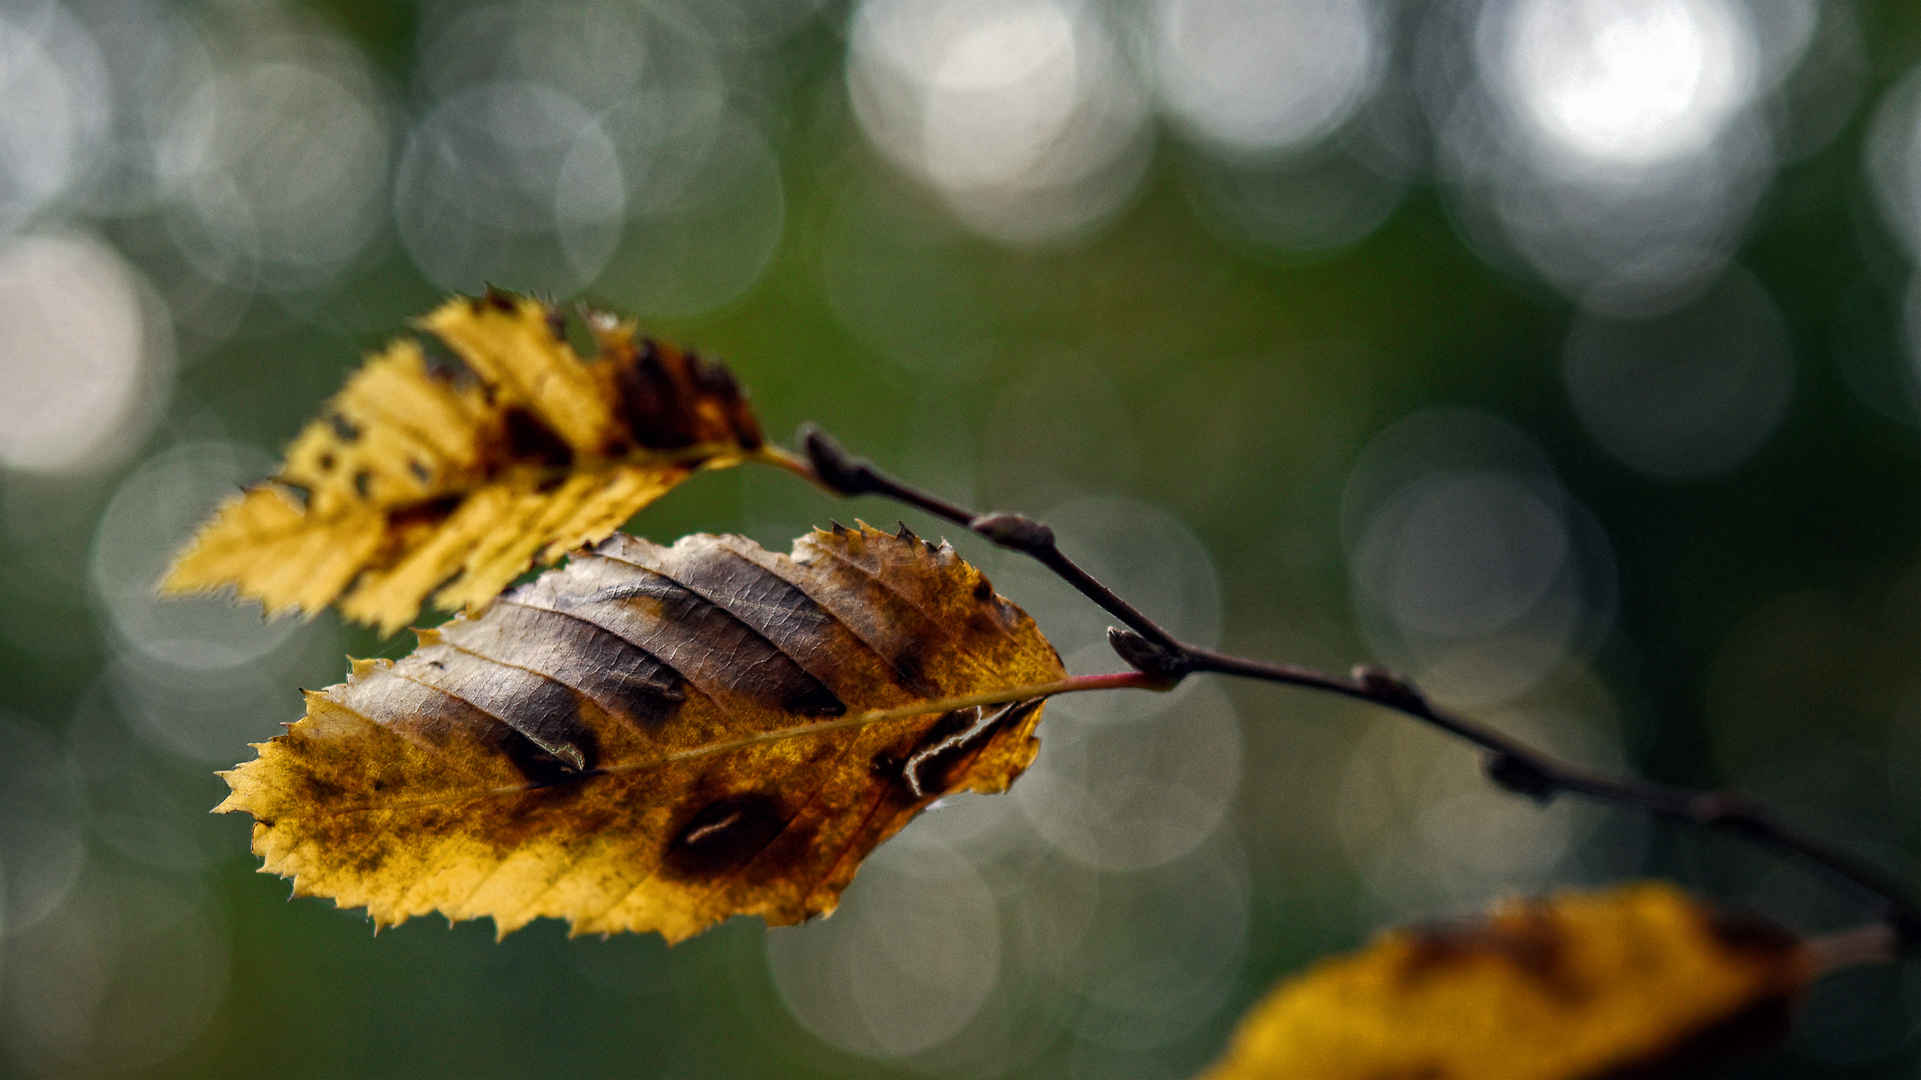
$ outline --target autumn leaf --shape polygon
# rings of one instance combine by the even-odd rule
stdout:
[[[254,814],[254,849],[269,871],[294,878],[295,892],[366,908],[382,926],[436,910],[455,920],[491,915],[503,935],[541,915],[568,919],[575,934],[656,930],[674,942],[734,913],[760,914],[777,926],[831,911],[864,856],[940,795],[957,790],[1000,792],[1034,759],[1040,701],[1007,692],[1063,680],[1059,657],[1029,619],[947,546],[861,527],[805,535],[785,557],[737,536],[695,535],[666,548],[622,533],[501,597],[483,613],[421,632],[418,650],[398,662],[358,661],[349,682],[307,694],[308,715],[226,777],[233,794],[216,809]]]
[[[1392,931],[1363,953],[1329,960],[1278,987],[1244,1019],[1224,1059],[1205,1076],[1210,1080],[1276,1077],[1548,1079],[1627,1075],[1688,1075],[1726,1053],[1769,1043],[1785,1032],[1789,1004],[1815,972],[1813,953],[1786,932],[1755,920],[1726,918],[1664,883],[1647,882],[1595,893],[1500,905],[1481,921]]]
[[[402,337],[369,360],[294,441],[277,476],[227,501],[178,558],[161,586],[165,593],[188,593],[231,584],[275,612],[293,607],[310,613],[336,602],[345,615],[392,633],[412,620],[429,596],[444,609],[483,605],[527,568],[608,536],[632,515],[702,467],[722,467],[767,452],[751,409],[726,369],[651,340],[636,340],[634,326],[592,311],[585,318],[598,354],[585,362],[567,341],[563,314],[532,299],[492,291],[483,298],[452,298],[418,325],[459,359],[434,361],[418,338]]]

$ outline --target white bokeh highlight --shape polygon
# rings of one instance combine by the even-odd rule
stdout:
[[[856,117],[870,140],[893,163],[933,188],[957,217],[992,239],[1015,244],[1052,243],[1079,236],[1126,205],[1139,182],[1149,147],[1146,90],[1104,19],[1105,9],[1068,0],[996,0],[958,5],[919,0],[868,0],[855,12],[849,38],[847,79]]]
[[[1538,448],[1512,426],[1483,412],[1436,408],[1411,414],[1374,436],[1352,469],[1343,498],[1342,521],[1355,615],[1372,653],[1391,667],[1408,672],[1436,698],[1464,707],[1487,707],[1525,694],[1566,665],[1584,660],[1610,628],[1616,596],[1610,547],[1594,518],[1564,491]]]
[[[776,984],[795,1015],[817,1036],[854,1052],[876,1057],[907,1057],[949,1041],[966,1027],[1000,980],[1000,923],[993,893],[969,860],[948,845],[918,833],[900,836],[868,857],[832,919],[798,928],[774,930],[767,937],[767,953]]]
[[[1819,19],[1808,5],[1790,2],[1766,13],[1724,0],[1645,3],[1632,0],[1525,1],[1437,11],[1424,47],[1462,60],[1433,59],[1418,70],[1418,96],[1435,138],[1437,170],[1449,187],[1462,237],[1483,257],[1520,277],[1540,279],[1592,311],[1619,318],[1648,317],[1681,306],[1710,286],[1728,265],[1782,158],[1776,130],[1792,135],[1773,93],[1811,51]]]
[[[1262,154],[1285,152],[1314,143],[1346,122],[1374,91],[1386,58],[1374,6],[1361,0],[1305,0],[1283,4],[1253,0],[1161,0],[1149,16],[1151,50],[1157,88],[1168,111],[1192,136],[1230,152]]]
[[[46,473],[70,472],[109,466],[137,448],[167,395],[172,379],[171,330],[135,273],[113,249],[83,234],[54,232],[0,241],[0,386],[0,467]]]
[[[1102,870],[1139,870],[1163,865],[1194,851],[1220,824],[1239,785],[1241,746],[1237,716],[1221,690],[1208,684],[1143,717],[1119,720],[1049,711],[1040,755],[1011,793],[1035,832],[1067,856]]]
[[[90,35],[60,4],[43,2],[12,5],[0,11],[0,94],[8,106],[0,112],[0,233],[14,230],[63,197],[94,168],[112,117],[111,89],[105,65]]]
[[[157,170],[173,240],[201,274],[235,288],[281,292],[319,288],[346,270],[384,225],[391,125],[388,105],[361,52],[313,19],[264,5],[220,10],[196,25],[201,49],[183,52],[162,117],[155,119]]]
[[[1642,167],[1705,150],[1753,97],[1759,83],[1759,47],[1744,10],[1727,0],[1528,0],[1497,16],[1508,21],[1499,57],[1487,61],[1537,136],[1555,148],[1597,163]]]
[[[187,760],[230,764],[239,746],[274,734],[277,724],[297,719],[302,709],[294,686],[338,682],[342,671],[330,617],[304,623],[289,616],[264,621],[257,601],[236,602],[230,590],[210,596],[160,597],[155,588],[174,555],[225,498],[272,471],[274,460],[256,450],[221,441],[180,444],[146,461],[124,481],[102,514],[95,531],[89,577],[94,600],[107,631],[109,688],[121,713],[161,747]]]
[[[1563,374],[1569,397],[1586,430],[1613,456],[1641,472],[1667,479],[1682,479],[1724,472],[1747,461],[1777,429],[1791,401],[1795,379],[1793,351],[1783,317],[1762,284],[1738,266],[1701,297],[1676,311],[1646,319],[1627,320],[1584,314],[1575,318],[1564,349]]]
[[[699,29],[708,20],[726,35],[741,12],[713,4],[699,12],[623,3],[515,4],[451,7],[433,12],[424,27],[415,83],[419,111],[397,169],[393,208],[402,243],[426,277],[445,288],[472,292],[491,280],[563,295],[590,289],[606,302],[648,317],[680,317],[712,311],[742,296],[766,272],[785,232],[786,196],[779,160],[740,83],[752,81],[756,56],[751,51],[719,54],[720,43]],[[805,4],[767,8],[767,35],[740,38],[746,50],[775,41],[812,12]]]

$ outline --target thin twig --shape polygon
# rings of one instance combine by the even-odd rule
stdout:
[[[1293,665],[1258,661],[1187,645],[1133,607],[1059,551],[1051,528],[1017,513],[980,514],[906,484],[847,452],[829,435],[810,423],[800,433],[814,482],[842,495],[877,494],[917,507],[1038,560],[1128,627],[1109,629],[1110,642],[1123,661],[1169,685],[1194,672],[1214,672],[1332,693],[1391,709],[1463,738],[1486,752],[1485,772],[1496,785],[1546,804],[1561,793],[1641,811],[1744,838],[1759,847],[1800,860],[1861,895],[1880,910],[1901,953],[1921,948],[1921,908],[1904,882],[1820,838],[1780,822],[1761,803],[1736,793],[1699,791],[1633,779],[1605,776],[1556,759],[1480,722],[1434,705],[1410,681],[1368,664],[1343,677]]]
[[[1813,966],[1817,976],[1850,967],[1890,962],[1901,958],[1900,942],[1890,926],[1880,922],[1822,934],[1806,939],[1805,944],[1813,958]]]
[[[814,471],[814,480],[839,495],[877,494],[903,502],[964,527],[1002,546],[1032,556],[1133,630],[1170,653],[1179,653],[1181,643],[1059,551],[1051,528],[1019,514],[1003,513],[980,514],[911,486],[878,470],[869,460],[847,454],[836,439],[812,423],[802,425],[799,437]]]

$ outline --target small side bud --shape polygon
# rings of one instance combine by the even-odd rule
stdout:
[[[1769,816],[1766,807],[1758,801],[1739,792],[1727,791],[1714,791],[1700,794],[1693,798],[1689,807],[1690,817],[1698,824],[1712,824],[1738,832],[1756,834],[1769,828]]]
[[[1490,754],[1485,763],[1485,770],[1490,780],[1498,786],[1544,804],[1552,800],[1559,790],[1559,786],[1554,779],[1533,762],[1509,753]]]
[[[1055,546],[1055,536],[1050,527],[1019,514],[993,513],[974,518],[968,526],[971,530],[1002,546],[1030,553],[1052,550]]]
[[[800,427],[797,437],[807,455],[817,477],[829,488],[844,495],[857,495],[874,490],[873,474],[868,461],[850,456],[834,438],[816,425],[808,421]]]
[[[1352,669],[1352,677],[1373,699],[1395,707],[1422,711],[1428,706],[1423,695],[1403,678],[1384,668],[1375,665],[1363,664]]]
[[[1119,627],[1110,627],[1107,632],[1109,644],[1120,658],[1138,671],[1151,675],[1178,681],[1190,671],[1186,660],[1132,630]]]

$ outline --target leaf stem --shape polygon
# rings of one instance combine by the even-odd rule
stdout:
[[[1136,671],[1076,676],[1053,682],[1003,688],[975,694],[920,702],[891,709],[868,711],[825,721],[766,731],[723,742],[707,744],[642,763],[607,767],[604,772],[622,771],[713,754],[749,746],[934,714],[942,714],[965,708],[1044,698],[1083,691],[1120,689],[1169,690],[1173,684],[1158,676]]]
[[[1434,705],[1409,681],[1378,667],[1363,664],[1347,678],[1295,665],[1254,660],[1184,644],[1061,553],[1048,526],[1016,513],[981,514],[906,484],[845,451],[835,439],[811,423],[799,431],[807,462],[788,454],[780,464],[831,491],[844,495],[877,494],[917,507],[1036,559],[1127,626],[1109,629],[1110,645],[1139,673],[1156,681],[1148,688],[1167,689],[1192,672],[1212,672],[1336,694],[1388,708],[1459,737],[1487,752],[1484,767],[1494,785],[1545,804],[1562,793],[1643,812],[1740,837],[1766,850],[1810,866],[1879,909],[1896,952],[1909,955],[1921,947],[1921,906],[1904,882],[1826,840],[1783,823],[1758,801],[1733,792],[1705,792],[1635,779],[1606,776],[1554,758],[1482,722]],[[1074,689],[1100,689],[1089,682]]]
[[[1901,944],[1891,927],[1884,923],[1872,923],[1818,935],[1805,940],[1805,944],[1813,955],[1815,974],[1822,975],[1841,969],[1862,965],[1890,962],[1901,958]]]

